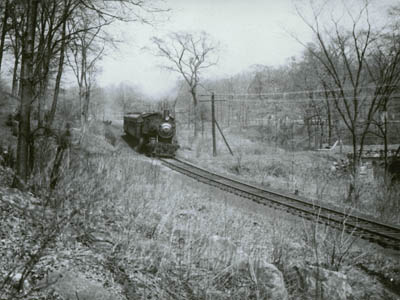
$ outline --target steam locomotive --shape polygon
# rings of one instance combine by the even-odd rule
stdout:
[[[164,110],[163,113],[157,112],[148,113],[142,112],[137,112],[129,113],[124,116],[124,130],[127,136],[131,138],[136,146],[137,151],[150,156],[167,157],[174,157],[176,152],[179,147],[177,143],[175,134],[176,132],[176,128],[175,119],[170,115],[168,110]]]

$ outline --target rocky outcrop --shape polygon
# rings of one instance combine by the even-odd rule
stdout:
[[[275,299],[284,300],[288,298],[288,294],[284,282],[282,273],[273,265],[267,262],[263,259],[256,259],[248,255],[227,238],[214,235],[207,238],[200,244],[196,245],[199,250],[197,254],[202,257],[199,267],[210,269],[217,272],[212,285],[214,289],[206,291],[209,298],[216,299]]]
[[[200,266],[205,267],[211,269],[221,269],[227,267],[231,265],[239,258],[244,255],[239,250],[234,243],[227,238],[222,237],[215,235],[209,237],[203,238],[194,243],[192,247],[193,250],[196,250],[196,255],[200,260]]]
[[[106,289],[103,284],[87,277],[83,274],[74,270],[65,270],[52,274],[51,279],[57,282],[51,287],[63,299],[95,300],[114,300],[123,299],[122,295],[116,291],[111,291],[110,289]]]
[[[295,268],[298,280],[298,285],[302,291],[303,294],[313,299],[321,299],[344,300],[354,299],[352,288],[348,282],[346,275],[341,273],[314,266],[296,266]]]
[[[237,299],[269,299],[284,300],[288,298],[288,294],[285,285],[282,273],[273,265],[263,260],[259,260],[250,258],[248,259],[237,262],[233,267],[230,275],[232,276],[232,282],[236,282],[237,293],[241,296]]]

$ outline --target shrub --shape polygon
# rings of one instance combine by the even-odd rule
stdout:
[[[322,266],[330,270],[336,271],[340,271],[344,264],[354,266],[356,263],[358,258],[352,256],[352,250],[359,238],[355,233],[355,230],[349,230],[346,224],[346,220],[343,221],[340,229],[334,228],[325,224],[320,224],[319,215],[309,222],[304,222],[303,233],[303,238],[306,246],[305,250],[309,252],[308,256],[313,258],[310,263],[317,266]]]

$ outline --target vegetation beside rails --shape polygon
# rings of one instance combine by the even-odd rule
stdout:
[[[376,176],[371,168],[367,169],[366,174],[360,175],[355,187],[352,183],[352,175],[345,169],[333,169],[334,163],[340,163],[347,160],[344,147],[343,152],[338,148],[333,151],[307,151],[295,145],[284,148],[279,147],[265,138],[263,134],[253,128],[239,130],[234,127],[226,128],[225,134],[235,155],[231,155],[221,139],[217,142],[218,156],[212,157],[212,140],[209,133],[205,132],[197,145],[192,144],[190,138],[190,130],[181,129],[180,141],[182,148],[178,155],[183,158],[211,170],[269,188],[284,192],[296,194],[312,199],[318,200],[349,208],[374,217],[381,221],[393,224],[400,225],[400,184],[385,182],[383,177]],[[348,195],[357,193],[356,201]]]
[[[274,299],[320,298],[325,288],[301,285],[301,275],[316,267],[323,272],[338,272],[346,277],[346,286],[354,287],[352,293],[358,300],[374,294],[377,298],[394,299],[394,293],[356,267],[359,263],[366,267],[366,262],[381,262],[370,271],[387,272],[389,281],[393,277],[399,265],[371,246],[361,243],[352,236],[333,232],[315,222],[292,220],[283,213],[269,210],[214,188],[203,185],[169,170],[158,162],[135,153],[121,142],[111,147],[103,135],[102,130],[88,130],[85,144],[75,147],[63,164],[60,180],[54,190],[36,190],[35,194],[8,189],[6,184],[11,183],[10,169],[1,167],[3,178],[10,178],[1,184],[1,232],[2,240],[1,271],[1,299],[75,299],[140,299],[144,298],[163,299],[252,299],[256,297]],[[285,283],[268,289],[266,270],[283,279]],[[103,143],[97,149],[103,149],[100,153],[88,152],[93,144]]]

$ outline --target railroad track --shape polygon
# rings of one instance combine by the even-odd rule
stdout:
[[[325,204],[313,202],[303,198],[274,191],[268,190],[214,173],[184,161],[177,159],[159,159],[168,167],[199,181],[219,188],[226,191],[251,200],[261,204],[282,210],[294,215],[310,220],[316,220],[321,223],[324,223],[332,227],[352,233],[364,239],[390,249],[400,250],[400,227],[379,222],[364,215],[348,211],[342,211],[338,208]]]

